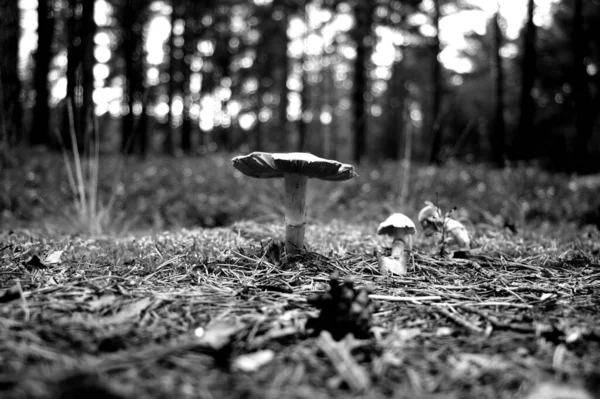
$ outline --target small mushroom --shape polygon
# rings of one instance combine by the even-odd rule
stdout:
[[[286,253],[290,254],[295,253],[302,249],[304,245],[304,241],[306,210],[306,199],[307,179],[312,178],[331,181],[341,181],[350,179],[357,176],[352,165],[341,163],[337,161],[320,158],[309,153],[298,152],[288,153],[276,153],[254,152],[244,156],[239,156],[232,159],[233,166],[246,175],[257,178],[284,178],[285,191]]]
[[[470,245],[470,239],[469,234],[465,226],[461,223],[451,218],[447,218],[444,223],[445,229],[450,237],[450,241],[457,245],[460,248],[465,249],[469,249]]]
[[[377,234],[382,235],[387,235],[393,239],[391,257],[381,256],[379,259],[380,268],[385,272],[389,272],[397,274],[405,274],[407,270],[406,259],[406,250],[412,251],[412,237],[416,232],[416,228],[414,222],[404,214],[398,213],[393,214],[380,224],[377,230]]]

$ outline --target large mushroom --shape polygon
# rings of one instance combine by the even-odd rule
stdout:
[[[285,247],[288,254],[296,253],[303,248],[306,219],[306,199],[307,179],[314,178],[330,181],[341,181],[350,179],[357,176],[352,165],[341,163],[337,161],[320,158],[309,153],[298,152],[286,153],[276,153],[254,152],[248,155],[235,157],[232,161],[234,167],[246,175],[257,178],[284,178],[285,192],[285,210],[286,232]]]

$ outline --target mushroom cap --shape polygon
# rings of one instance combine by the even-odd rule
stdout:
[[[405,215],[400,213],[394,213],[388,217],[385,221],[380,224],[377,230],[377,234],[382,235],[387,235],[395,238],[396,237],[404,235],[414,235],[416,232],[416,228],[414,222],[409,218]]]
[[[246,175],[257,178],[272,178],[283,177],[285,173],[295,173],[318,179],[332,181],[341,181],[350,179],[357,176],[352,165],[341,163],[337,161],[321,158],[305,152],[277,153],[255,152],[244,156],[239,156],[232,159],[233,166]]]

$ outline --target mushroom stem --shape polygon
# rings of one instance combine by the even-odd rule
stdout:
[[[391,257],[398,258],[405,258],[405,247],[407,246],[403,239],[395,239],[392,244],[392,246]]]
[[[285,210],[286,232],[286,238],[285,243],[286,253],[291,254],[299,252],[303,248],[304,244],[306,209],[306,190],[308,177],[297,173],[284,173],[285,193]]]

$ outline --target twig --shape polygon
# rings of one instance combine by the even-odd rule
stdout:
[[[483,329],[469,322],[465,319],[456,314],[454,314],[443,308],[438,306],[434,306],[435,311],[443,315],[457,324],[462,326],[474,332],[482,334],[484,331]]]
[[[356,363],[344,341],[338,342],[334,340],[329,332],[322,331],[317,342],[318,347],[324,352],[331,361],[342,379],[346,382],[351,389],[356,392],[364,392],[368,390],[371,385],[371,380],[365,369]]]
[[[435,301],[440,300],[443,298],[437,295],[429,296],[420,296],[416,297],[406,296],[398,296],[386,295],[370,294],[369,297],[370,299],[386,301],[393,302],[401,302],[424,301]]]

